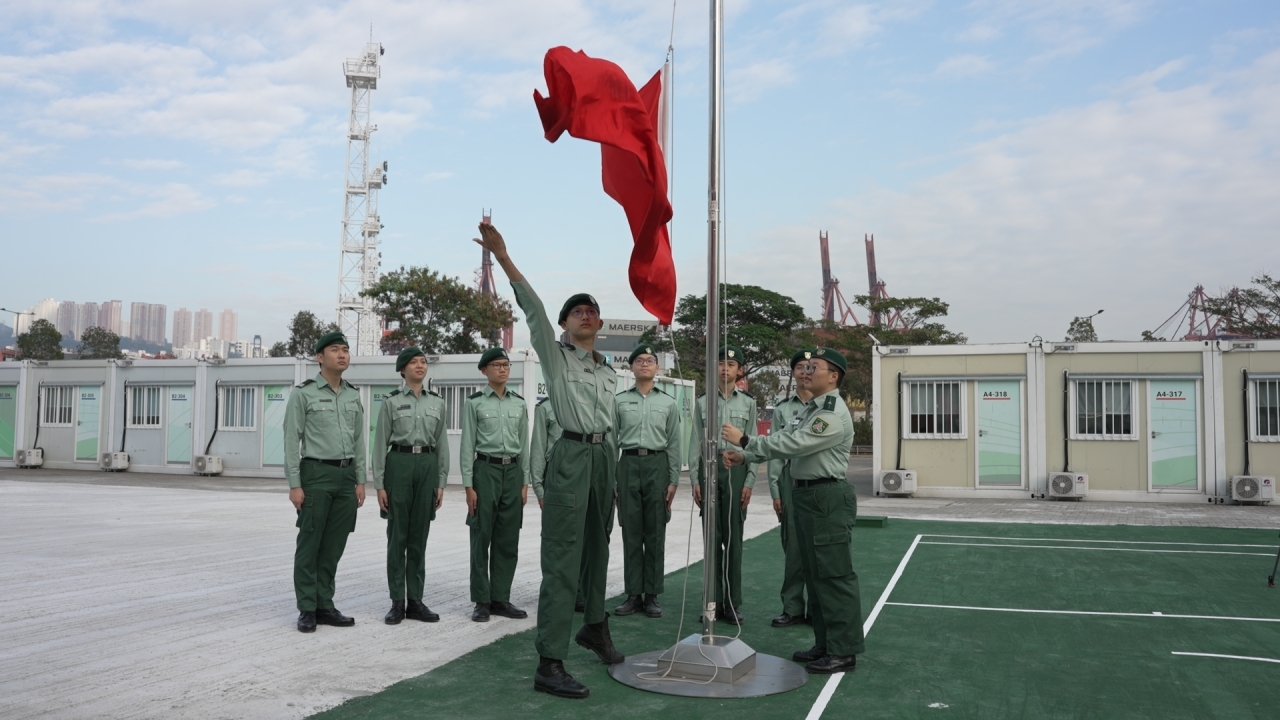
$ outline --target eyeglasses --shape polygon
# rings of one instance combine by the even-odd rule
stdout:
[[[492,362],[488,364],[488,367],[498,370],[509,370],[511,366],[508,362]]]
[[[574,309],[570,313],[571,316],[577,319],[588,318],[599,318],[599,311],[591,307],[583,308],[579,307]]]
[[[637,365],[657,365],[657,360],[651,357],[640,357],[630,364]]]

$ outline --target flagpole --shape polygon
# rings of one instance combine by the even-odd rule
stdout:
[[[705,481],[705,491],[702,496],[704,533],[703,592],[703,632],[705,636],[714,636],[715,629],[717,572],[715,559],[717,545],[717,499],[719,427],[719,400],[718,353],[720,344],[719,205],[721,186],[722,70],[723,0],[710,0],[709,147],[707,211],[708,248],[706,322],[705,402],[703,449],[702,457]]]

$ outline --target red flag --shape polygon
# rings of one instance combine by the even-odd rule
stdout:
[[[571,136],[601,143],[602,177],[605,192],[623,207],[635,242],[629,265],[630,286],[639,302],[663,324],[672,323],[676,294],[675,272],[666,223],[672,218],[672,208],[667,195],[667,176],[665,162],[658,140],[658,107],[661,90],[660,71],[639,92],[618,65],[558,46],[548,51],[543,62],[549,96],[544,97],[535,89],[534,98],[548,141],[555,142],[566,130]]]

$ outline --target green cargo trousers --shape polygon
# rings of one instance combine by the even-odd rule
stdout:
[[[799,541],[795,528],[795,518],[793,504],[793,483],[788,465],[783,469],[778,485],[780,498],[783,504],[783,512],[781,520],[781,540],[784,553],[784,571],[780,596],[782,604],[782,612],[795,617],[803,617],[810,614],[806,601],[804,576]]]
[[[608,443],[593,444],[561,438],[552,451],[544,483],[544,503],[541,534],[541,559],[542,581],[539,596],[535,647],[540,656],[563,661],[567,658],[575,598],[581,578],[585,603],[584,622],[591,625],[605,619],[604,598],[614,506],[615,449]]]
[[[304,499],[296,524],[298,530],[294,563],[294,583],[297,609],[302,612],[334,608],[336,568],[343,553],[350,533],[354,532],[357,515],[357,504],[354,487],[357,481],[355,464],[340,468],[303,458],[300,465],[300,476]]]
[[[476,515],[467,514],[466,523],[470,528],[471,563],[470,580],[471,601],[476,603],[509,602],[511,587],[517,563],[520,530],[522,526],[523,510],[521,491],[524,476],[518,462],[500,465],[476,459],[473,466],[472,486],[477,496]]]
[[[387,575],[390,597],[393,601],[406,599],[419,601],[423,599],[425,580],[425,550],[431,522],[436,517],[435,502],[438,481],[438,456],[434,453],[415,454],[395,452],[387,452],[383,487],[387,495],[388,512],[383,515],[387,520]]]
[[[809,594],[816,646],[827,648],[829,654],[845,656],[864,653],[863,617],[858,578],[852,564],[852,534],[857,512],[855,490],[849,482],[839,481],[818,485],[793,488],[796,527],[800,546],[806,586]]]
[[[725,467],[722,455],[718,463],[717,490],[717,522],[715,558],[716,566],[716,600],[718,608],[733,608],[740,611],[742,604],[742,560],[743,526],[746,510],[741,509],[742,492],[745,485],[746,475],[746,466]],[[701,484],[702,493],[706,491],[705,484]]]
[[[665,529],[671,515],[666,508],[666,493],[669,477],[669,462],[665,451],[645,456],[622,455],[617,465],[618,519],[622,532],[624,555],[624,587],[626,595],[659,594],[664,592]]]

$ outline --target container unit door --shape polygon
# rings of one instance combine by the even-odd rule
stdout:
[[[1150,490],[1180,490],[1195,491],[1199,489],[1199,447],[1197,384],[1195,380],[1152,380],[1148,386],[1149,413]]]
[[[369,460],[368,467],[372,469],[372,453],[380,451],[386,453],[385,447],[380,450],[372,447],[380,416],[382,403],[386,401],[390,393],[398,389],[400,385],[375,385],[370,387],[370,394],[372,402],[369,404],[370,410],[367,414],[369,426],[367,443],[369,447]]]
[[[167,411],[166,450],[165,461],[169,464],[189,465],[191,460],[192,419],[193,387],[169,387],[168,392]]]
[[[288,399],[292,386],[287,385],[265,386],[263,390],[264,398],[262,444],[262,466],[284,466],[284,419]]]
[[[78,390],[75,442],[75,461],[98,461],[100,416],[101,408],[101,386],[80,386]]]
[[[17,389],[16,385],[0,385],[0,459],[13,459],[15,444],[16,412],[17,406],[16,401]]]
[[[1021,487],[1023,483],[1023,440],[1021,386],[1019,380],[1005,381],[977,381],[976,389],[978,432],[977,443],[977,483],[979,487]]]

